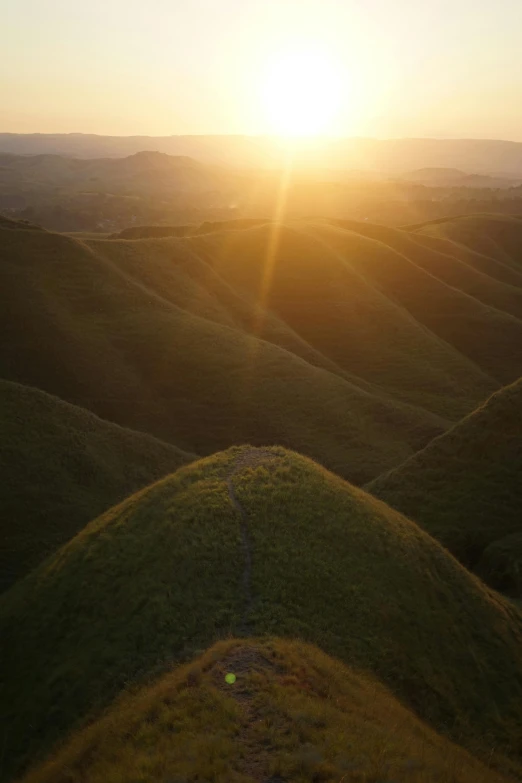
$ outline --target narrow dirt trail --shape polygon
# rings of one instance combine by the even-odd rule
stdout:
[[[252,544],[247,522],[248,515],[237,496],[234,487],[233,478],[244,469],[250,467],[255,467],[263,462],[271,461],[277,458],[277,455],[265,449],[252,447],[247,451],[242,452],[236,459],[232,465],[226,479],[227,490],[231,502],[239,515],[244,561],[242,580],[244,600],[244,608],[240,624],[237,630],[239,635],[249,635],[251,630],[249,620],[253,605],[252,584]]]
[[[265,716],[256,703],[256,688],[251,679],[253,673],[264,673],[272,677],[283,671],[274,661],[270,660],[265,650],[258,648],[254,642],[244,647],[240,646],[233,650],[215,666],[213,673],[214,684],[223,692],[232,697],[240,707],[243,715],[242,726],[237,738],[242,747],[243,751],[239,764],[239,771],[257,783],[284,783],[283,779],[277,776],[271,776],[269,772],[271,756],[271,747],[263,742],[260,729]],[[234,672],[238,679],[232,687],[224,684],[224,677],[227,672]]]

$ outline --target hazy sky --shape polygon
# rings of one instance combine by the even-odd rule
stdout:
[[[522,0],[183,0],[5,0],[0,29],[0,131],[27,132],[91,132],[103,134],[264,133],[274,130],[262,100],[264,74],[283,53],[294,48],[324,52],[339,74],[340,93],[338,110],[329,132],[345,135],[483,137],[522,140]]]

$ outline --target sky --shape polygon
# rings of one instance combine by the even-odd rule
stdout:
[[[322,132],[337,136],[498,138],[522,141],[522,47],[519,40],[522,29],[522,0],[197,0],[6,0],[0,30],[0,132],[47,133],[80,132],[116,135],[229,134],[266,134],[285,130],[279,114],[295,111],[285,98],[293,85],[286,64],[290,52],[309,63],[298,87],[306,107],[300,106],[305,131],[319,117]],[[312,76],[317,63],[317,80]]]

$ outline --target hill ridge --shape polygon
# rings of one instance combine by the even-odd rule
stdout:
[[[246,515],[251,547],[252,604],[248,632],[301,638],[377,676],[424,719],[471,747],[486,730],[501,753],[513,751],[522,685],[522,616],[517,608],[467,573],[443,548],[408,519],[304,457],[277,447],[254,451],[247,445],[193,463],[128,499],[90,524],[56,555],[0,597],[0,629],[4,641],[0,671],[10,674],[1,685],[9,708],[3,719],[11,728],[6,774],[20,768],[29,753],[33,762],[86,717],[98,714],[128,681],[144,681],[239,627],[245,611],[244,588],[245,559],[239,514],[228,493],[227,479],[234,470],[234,493]],[[492,708],[484,715],[484,699]]]
[[[187,780],[203,779],[236,783],[273,783],[277,780],[316,779],[339,781],[348,776],[375,780],[411,778],[421,783],[435,778],[443,783],[506,783],[506,778],[488,768],[446,738],[435,733],[395,699],[378,681],[332,658],[307,643],[272,638],[250,638],[221,641],[190,662],[169,672],[149,686],[114,702],[105,715],[70,740],[59,752],[24,777],[24,783],[67,783],[80,777],[86,783],[101,783],[117,772],[123,779],[142,774],[150,783],[162,782],[171,771]],[[235,681],[229,684],[225,680],[226,673],[233,673]]]
[[[12,245],[0,270],[10,291],[9,311],[4,314],[13,338],[3,348],[4,375],[14,380],[43,388],[119,423],[171,441],[190,452],[203,453],[243,440],[272,442],[276,440],[311,451],[341,473],[351,470],[347,443],[368,440],[364,448],[369,462],[387,460],[385,448],[395,451],[395,462],[448,425],[444,417],[392,398],[387,390],[371,397],[366,381],[358,386],[345,377],[314,366],[269,334],[257,337],[230,323],[209,320],[197,301],[215,309],[215,299],[208,296],[205,286],[180,278],[189,297],[199,297],[184,303],[173,298],[185,294],[170,278],[169,303],[157,304],[139,286],[141,280],[124,281],[121,268],[111,270],[91,245],[48,234],[55,251],[48,264],[36,263],[37,254],[50,252],[47,241],[28,254],[25,242],[17,249]],[[314,447],[308,432],[311,415],[323,432],[324,446]],[[327,411],[334,405],[349,415],[342,438],[336,433],[339,420]],[[23,328],[38,331],[31,339],[18,327],[30,301],[32,321]],[[103,394],[94,382],[94,373],[104,358]],[[108,241],[105,247],[123,255],[119,263],[127,258],[126,245]],[[384,450],[372,448],[378,442],[386,445]],[[378,428],[371,422],[381,420],[385,425]],[[250,408],[257,408],[256,418],[249,413]],[[365,473],[379,471],[369,465]],[[238,382],[250,384],[240,389]],[[66,255],[67,267],[60,261]],[[164,254],[165,244],[157,247]],[[278,329],[287,329],[281,321]]]
[[[0,522],[0,591],[4,590],[35,567],[77,533],[93,518],[141,487],[147,485],[197,457],[149,435],[124,428],[40,390],[0,379],[0,504],[2,511]]]
[[[443,544],[468,566],[475,567],[488,546],[520,531],[520,505],[522,498],[519,479],[522,466],[521,442],[522,378],[514,383],[499,390],[474,411],[403,463],[369,483],[367,490],[412,518]]]

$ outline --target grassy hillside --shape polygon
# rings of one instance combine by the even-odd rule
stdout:
[[[2,543],[0,551],[0,590],[4,589],[29,571],[76,534],[90,520],[133,492],[173,471],[196,457],[142,433],[132,431],[100,419],[93,414],[35,389],[0,380],[0,536]]]
[[[370,492],[407,515],[440,541],[464,563],[475,566],[485,549],[494,542],[522,530],[522,379],[492,396],[486,403],[444,435],[431,442],[428,446],[402,465],[372,482],[367,487]]]
[[[49,751],[55,741],[108,703],[128,682],[150,677],[163,668],[230,634],[295,636],[316,644],[350,664],[372,671],[426,720],[472,747],[510,753],[517,764],[522,688],[522,617],[518,610],[465,571],[445,550],[406,518],[305,458],[280,448],[258,449],[235,448],[189,465],[102,515],[50,559],[0,598],[2,698],[5,705],[1,737],[7,737],[3,776],[7,777]]]
[[[112,783],[116,781],[132,781],[192,783],[203,780],[209,783],[258,783],[262,781],[322,782],[405,780],[415,783],[501,783],[505,778],[487,768],[456,745],[433,732],[374,679],[341,664],[310,645],[293,641],[248,639],[219,642],[194,661],[171,672],[149,687],[116,702],[104,717],[76,736],[53,758],[24,778],[24,783]],[[226,673],[234,673],[237,680],[229,685],[225,680]]]
[[[420,234],[355,223],[336,225],[309,220],[283,226],[275,222],[204,224],[191,236],[132,240],[84,239],[33,230],[0,230],[0,284],[5,294],[0,323],[5,338],[0,349],[0,377],[37,387],[121,425],[146,432],[192,453],[207,454],[246,441],[258,446],[277,443],[305,453],[354,483],[365,483],[407,459],[472,410],[500,386],[522,375],[522,284],[518,287],[514,262],[510,281],[498,279],[498,258],[491,256],[492,269],[472,265],[473,252],[460,245]],[[483,218],[486,239],[493,220]],[[515,221],[509,231],[522,231],[522,223]]]
[[[522,307],[522,277],[507,282],[495,278],[488,268],[474,269],[459,246],[438,248],[413,233],[353,222],[335,226],[317,221],[302,221],[284,227],[269,223],[240,231],[216,230],[178,240],[150,243],[96,243],[96,252],[102,253],[157,288],[161,276],[164,295],[180,300],[172,279],[172,250],[183,271],[191,269],[193,283],[223,300],[231,289],[250,305],[250,316],[241,328],[247,328],[252,322],[265,338],[276,342],[282,338],[273,334],[273,317],[298,336],[351,380],[367,382],[405,401],[454,420],[469,412],[470,399],[479,389],[493,391],[498,384],[513,381],[522,372],[521,329]],[[134,260],[140,254],[155,254],[154,270]],[[251,312],[261,303],[265,311],[260,315]],[[283,347],[297,348],[287,342]]]
[[[356,224],[352,231],[333,228],[320,228],[322,235],[327,234],[329,244],[348,258],[352,267],[390,300],[426,329],[501,383],[513,382],[518,376],[522,350],[521,332],[522,302],[521,289],[506,286],[479,275],[453,255],[448,258],[410,242],[408,232]],[[519,239],[522,245],[522,222],[518,222]]]
[[[476,566],[476,571],[484,580],[498,589],[518,599],[522,599],[522,529],[520,524],[519,531],[493,542],[486,547]]]
[[[485,255],[492,250],[497,253],[502,252],[503,256],[502,260],[506,261],[520,272],[521,268],[520,252],[521,248],[520,235],[522,220],[521,216],[508,216],[480,214],[474,215],[443,219],[425,223],[415,228],[416,232],[423,234],[446,238],[458,242],[463,245]]]
[[[276,442],[293,447],[323,461],[330,468],[360,483],[401,462],[449,425],[447,417],[393,397],[391,391],[343,371],[278,318],[256,308],[199,257],[188,240],[112,241],[81,241],[48,232],[0,231],[0,276],[7,303],[0,313],[0,326],[6,336],[0,350],[0,374],[9,379],[40,388],[124,426],[147,432],[191,452],[206,454],[245,440],[260,445]],[[464,363],[470,372],[458,371],[459,384],[442,374],[441,385],[455,395],[458,412],[478,402],[495,384]],[[252,334],[261,319],[264,340]],[[244,233],[229,231],[227,237]]]

